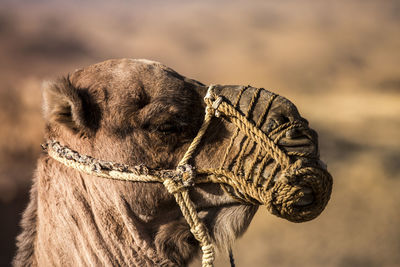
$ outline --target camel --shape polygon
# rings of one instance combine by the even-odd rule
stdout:
[[[160,63],[147,60],[119,59],[110,60],[77,70],[68,76],[43,85],[43,110],[46,123],[45,140],[54,140],[45,146],[45,151],[38,160],[30,195],[30,201],[21,220],[22,233],[17,237],[18,251],[12,263],[16,266],[187,266],[204,246],[178,204],[177,192],[185,193],[194,217],[198,219],[211,245],[227,252],[235,240],[246,231],[259,205],[265,204],[271,213],[295,222],[311,220],[321,213],[329,199],[332,181],[319,157],[317,135],[289,100],[266,90],[249,86],[224,85],[208,86],[183,76]],[[154,181],[131,181],[101,178],[93,168],[86,172],[80,170],[87,160],[100,166],[100,174],[110,175],[111,171],[98,162],[112,162],[112,168],[119,165],[117,173],[122,173],[133,166],[137,177],[154,177]],[[64,158],[65,163],[74,160],[78,167],[73,168],[51,156],[52,151],[65,151],[73,156]],[[192,151],[184,166],[189,166],[190,172],[186,169],[179,176],[175,170],[188,150]],[[162,176],[173,182],[185,180],[172,190],[158,180]],[[292,193],[291,198],[285,203],[280,195],[283,191]],[[309,168],[319,172],[303,174],[302,170]],[[228,117],[228,111],[237,115]],[[198,141],[192,150],[194,139]],[[167,177],[170,172],[174,177]]]

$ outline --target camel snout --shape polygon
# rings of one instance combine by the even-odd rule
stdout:
[[[300,207],[306,206],[312,204],[314,201],[314,195],[312,189],[308,187],[305,187],[299,190],[299,194],[301,194],[302,195],[299,200],[295,203],[295,206]]]

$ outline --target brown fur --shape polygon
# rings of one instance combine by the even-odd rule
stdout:
[[[128,266],[185,266],[199,252],[199,245],[192,235],[174,199],[161,184],[137,183],[109,180],[87,175],[67,167],[43,154],[39,160],[31,195],[31,201],[24,214],[21,224],[23,230],[18,239],[18,251],[13,263],[16,266],[77,266],[117,265]],[[106,61],[77,71],[70,76],[44,86],[44,115],[46,119],[46,139],[55,139],[75,150],[99,159],[133,165],[144,164],[151,168],[170,169],[176,167],[202,123],[205,107],[203,101],[207,88],[199,82],[188,79],[159,63],[143,60],[122,59]],[[216,184],[207,184],[191,189],[190,196],[216,244],[225,252],[232,242],[246,230],[258,207],[245,205],[235,201]],[[218,168],[235,126],[220,120],[213,120],[199,150],[195,156],[195,166],[199,168]],[[294,105],[279,96],[271,109],[264,127],[294,119],[301,119]],[[259,104],[253,112],[260,114],[265,105],[269,93],[261,92]],[[249,89],[249,94],[244,95],[239,104],[241,108],[248,106],[254,89]],[[239,86],[225,86],[226,97],[237,94]],[[228,160],[233,161],[240,151],[241,145],[236,143]]]
[[[24,214],[21,224],[23,230],[18,239],[18,252],[13,262],[15,266],[39,265],[44,266],[109,265],[138,266],[182,266],[187,264],[199,250],[198,242],[194,239],[172,196],[168,194],[161,184],[134,183],[115,181],[89,176],[67,168],[44,155],[39,160],[36,177],[31,192],[31,201]],[[202,100],[206,88],[200,83],[183,77],[159,63],[133,60],[110,60],[75,72],[69,77],[44,85],[44,114],[47,122],[46,138],[58,140],[83,154],[88,154],[99,158],[133,165],[142,163],[153,168],[174,168],[201,124],[204,112]],[[201,216],[207,224],[218,244],[225,246],[227,240],[232,241],[246,229],[257,208],[253,206],[240,205],[225,194],[217,185],[206,185],[191,192]],[[213,164],[211,157],[206,164]]]

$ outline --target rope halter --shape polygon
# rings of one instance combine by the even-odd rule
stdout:
[[[290,131],[296,129],[309,129],[303,122],[287,122],[266,133],[261,128],[274,100],[278,96],[263,89],[256,89],[245,115],[237,106],[243,93],[251,87],[243,87],[238,94],[234,105],[222,95],[216,94],[216,86],[210,86],[204,99],[206,106],[204,122],[175,170],[168,170],[150,169],[143,165],[133,166],[101,160],[76,152],[54,140],[46,142],[43,146],[49,156],[67,166],[88,174],[111,179],[138,182],[156,182],[163,183],[168,192],[173,195],[190,227],[190,231],[199,242],[202,250],[202,267],[213,266],[215,255],[214,247],[210,234],[198,215],[194,203],[190,200],[188,192],[190,188],[202,183],[218,183],[230,195],[235,199],[248,204],[265,205],[271,213],[295,222],[300,222],[313,219],[323,211],[330,197],[332,185],[332,178],[323,165],[319,163],[318,155],[298,152],[286,152],[279,146],[278,141]],[[196,169],[189,163],[197,149],[211,122],[214,117],[229,121],[236,126],[219,168],[207,169]],[[266,91],[270,95],[264,110],[256,123],[249,118],[262,90]],[[304,194],[301,189],[305,187],[312,188],[314,199],[312,204],[302,207],[295,205]],[[228,157],[240,132],[244,136],[240,142],[242,145],[235,161],[228,163]],[[263,172],[266,166],[272,166],[268,177],[264,177]],[[246,160],[251,162],[250,167],[246,169],[244,164]],[[310,161],[318,164],[303,164]],[[249,160],[250,154],[254,154],[253,158]],[[245,151],[256,151],[251,153]]]

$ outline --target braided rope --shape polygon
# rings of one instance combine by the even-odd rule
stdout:
[[[254,141],[262,146],[272,158],[278,161],[282,166],[287,167],[290,161],[288,156],[278,147],[276,143],[272,140],[263,132],[259,129],[255,127],[253,123],[246,119],[241,113],[236,110],[231,106],[224,101],[220,106],[219,111],[224,114],[227,114],[232,122],[249,137]]]
[[[76,169],[87,174],[94,175],[105,178],[127,181],[138,182],[163,182],[162,176],[166,176],[169,171],[162,172],[149,170],[148,168],[142,165],[131,167],[127,165],[98,160],[86,155],[82,156],[77,152],[72,150],[67,147],[63,146],[58,142],[53,141],[42,145],[43,149],[47,151],[48,155],[54,159],[62,163],[66,166]]]
[[[259,118],[256,124],[256,127],[259,128],[263,123],[265,119],[276,96],[276,94],[273,94],[269,99],[263,112]],[[250,170],[247,174],[245,178],[246,181],[250,179],[249,178],[257,162],[258,158],[262,151],[260,146],[258,146],[258,149],[253,161],[251,164]],[[263,170],[263,168],[260,169],[260,175]],[[254,182],[257,184],[258,182],[259,181]]]
[[[192,156],[201,141],[203,136],[207,130],[212,118],[213,118],[213,114],[210,108],[208,106],[206,109],[206,113],[204,121],[196,136],[193,140],[185,154],[181,160],[178,165],[179,166],[185,165]]]
[[[209,267],[213,266],[214,256],[214,249],[212,244],[211,239],[206,228],[199,218],[193,202],[189,199],[188,188],[182,185],[179,180],[166,179],[163,183],[169,193],[173,194],[181,210],[183,215],[190,227],[191,232],[200,243],[203,254],[202,257],[202,267]]]
[[[264,111],[255,124],[249,120],[251,111],[256,103],[256,98],[262,89],[257,89],[252,99],[246,115],[242,114],[237,108],[242,94],[249,87],[243,87],[239,93],[235,104],[231,105],[221,97],[214,93],[214,86],[210,86],[204,100],[207,106],[203,123],[195,137],[175,170],[154,170],[142,165],[134,166],[99,160],[85,155],[81,155],[56,141],[49,141],[42,146],[47,151],[49,156],[67,166],[88,174],[111,179],[136,182],[154,182],[163,183],[169,193],[173,195],[190,227],[191,232],[199,242],[203,253],[202,260],[202,267],[212,267],[215,253],[211,237],[198,215],[194,204],[189,197],[189,188],[201,183],[214,183],[221,184],[222,188],[235,199],[242,202],[257,205],[264,204],[271,213],[295,222],[299,222],[313,219],[322,212],[329,199],[332,185],[332,178],[324,167],[302,167],[301,159],[291,163],[291,157],[317,158],[309,153],[295,152],[285,152],[278,146],[278,142],[288,131],[296,128],[300,129],[306,126],[299,122],[290,122],[279,126],[266,134],[260,128],[276,96],[274,93],[268,101]],[[208,128],[214,116],[227,118],[237,127],[225,152],[222,163],[218,169],[204,169],[196,170],[188,163],[193,156]],[[250,140],[258,146],[256,156],[250,165],[250,170],[244,175],[238,173],[245,151],[241,151],[234,171],[222,169],[239,131],[243,132],[247,138],[244,150],[246,150]],[[296,208],[294,204],[304,195],[300,189],[305,186],[311,188],[315,195],[315,202],[306,208]],[[261,176],[265,167],[272,160],[276,161],[266,180],[262,181]],[[249,180],[259,156],[263,157],[259,165],[258,171],[253,180]],[[277,180],[273,181],[279,170],[281,173]],[[298,182],[294,182],[299,177],[303,178]]]
[[[260,93],[262,89],[261,88],[257,88],[251,100],[246,113],[246,119],[248,120],[251,116],[253,110],[255,106],[257,98],[258,98]],[[249,143],[249,139],[246,139],[242,149],[240,151],[237,161],[236,170],[235,168],[235,173],[238,173],[241,168],[243,161],[245,153],[247,149]]]
[[[237,127],[230,141],[229,145],[228,145],[222,161],[220,167],[220,169],[222,169],[226,161],[230,151],[234,143],[234,141],[238,135],[240,130],[239,129]],[[234,105],[235,109],[238,106],[240,101],[241,97],[245,90],[249,88],[249,86],[243,86],[239,92],[235,102]],[[211,86],[210,88],[212,88]],[[209,90],[210,92],[210,89]]]

